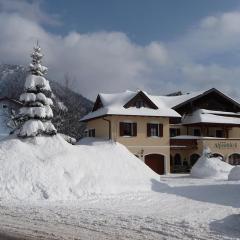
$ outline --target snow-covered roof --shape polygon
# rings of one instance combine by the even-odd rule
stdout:
[[[229,96],[214,88],[211,88],[211,89],[199,91],[196,91],[179,95],[173,96],[151,96],[153,100],[158,101],[158,100],[164,102],[168,107],[176,109],[176,107],[180,106],[184,104],[197,98],[201,98],[201,97],[206,95],[212,92],[215,92],[223,97],[227,100],[231,102],[240,108],[240,106],[239,102]]]
[[[184,124],[206,123],[225,124],[240,125],[240,114],[238,113],[224,112],[218,111],[214,111],[203,109],[199,109],[190,114],[188,114],[184,116],[183,115],[182,122]],[[232,115],[230,116],[225,116],[227,115]]]
[[[197,91],[193,92],[180,95],[174,96],[151,96],[151,99],[154,101],[159,102],[163,102],[170,108],[172,108],[189,100],[196,97],[201,95],[205,93],[207,91]]]
[[[131,91],[127,90],[127,91],[121,93],[109,94],[101,93],[100,92],[99,97],[103,106],[95,111],[93,111],[88,114],[81,119],[81,121],[85,121],[90,119],[99,117],[107,115],[118,115],[141,116],[150,116],[173,117],[181,117],[177,112],[169,107],[162,101],[158,99],[152,98],[154,97],[150,95],[145,92],[141,92],[144,93],[146,97],[150,99],[154,105],[156,105],[157,109],[155,109],[144,107],[136,108],[138,107],[133,107],[125,108],[124,105],[126,104],[140,92],[141,91]]]
[[[99,97],[103,106],[95,111],[93,111],[81,119],[83,121],[94,118],[106,115],[129,115],[152,116],[175,117],[181,116],[175,111],[173,109],[195,99],[206,95],[212,92],[216,92],[224,97],[235,105],[240,107],[239,103],[230,97],[226,95],[214,88],[206,90],[199,91],[173,96],[161,96],[151,95],[144,91],[126,91],[121,93],[108,94],[100,93],[98,97]],[[197,115],[193,120],[193,117],[189,115],[185,120],[187,123],[193,121],[194,124],[196,121],[204,122],[217,123],[221,123],[238,124],[238,120],[226,117],[232,115],[236,117],[240,115],[240,113],[222,112],[216,111],[204,110],[204,116],[199,115],[197,120]],[[140,108],[133,107],[127,108],[123,106],[136,96],[140,92],[141,92],[159,109],[153,109],[144,107]]]

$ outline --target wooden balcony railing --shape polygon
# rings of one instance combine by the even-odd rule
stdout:
[[[197,147],[197,139],[170,139],[170,145],[172,149],[196,149]]]

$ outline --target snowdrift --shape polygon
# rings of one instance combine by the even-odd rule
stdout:
[[[116,194],[126,192],[151,191],[151,183],[153,179],[159,181],[159,176],[150,169],[140,160],[133,155],[122,145],[118,143],[108,142],[92,142],[88,140],[83,142],[82,145],[72,145],[66,142],[60,135],[50,137],[39,137],[24,139],[10,138],[0,141],[0,199],[7,199],[34,200],[47,199],[52,201],[59,200],[77,199],[86,195],[99,194]]]
[[[192,168],[191,171],[191,175],[192,177],[201,178],[223,179],[227,179],[229,173],[232,168],[232,166],[216,157],[208,157],[204,155],[202,156],[201,156]]]
[[[240,166],[236,166],[232,168],[228,176],[228,180],[233,181],[240,181]]]

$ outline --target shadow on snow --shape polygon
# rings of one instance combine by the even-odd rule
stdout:
[[[172,194],[187,198],[198,201],[212,203],[221,205],[230,206],[236,208],[240,208],[240,184],[232,184],[228,183],[228,184],[205,185],[199,185],[181,186],[171,187],[169,186],[167,187],[160,182],[155,180],[156,179],[151,179],[152,185],[152,189],[153,191],[158,192]]]
[[[229,216],[228,216],[223,219],[214,221],[210,223],[210,230],[220,233],[219,232],[224,236],[225,234],[226,236],[238,239],[240,236],[240,214],[234,214]]]

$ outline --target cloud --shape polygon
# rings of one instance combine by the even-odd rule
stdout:
[[[163,94],[178,90],[189,91],[216,87],[227,92],[238,98],[237,86],[239,86],[238,79],[240,72],[240,63],[239,47],[240,31],[238,27],[240,23],[240,12],[229,12],[207,17],[194,25],[180,38],[167,42],[153,41],[144,47],[131,41],[125,33],[119,32],[95,32],[87,34],[72,31],[63,36],[48,32],[42,23],[51,23],[51,17],[42,12],[39,4],[22,1],[23,5],[19,4],[13,6],[5,1],[0,0],[0,6],[4,6],[0,12],[0,62],[22,64],[26,65],[30,60],[29,55],[34,43],[39,40],[45,55],[44,62],[49,68],[48,78],[64,83],[64,75],[70,77],[70,86],[76,91],[90,98],[94,98],[98,92],[112,92],[140,88],[158,94]],[[28,8],[29,14],[24,14],[24,7]],[[20,2],[14,0],[10,3]],[[34,18],[36,12],[38,17]]]
[[[88,34],[82,34],[75,32],[71,32],[65,36],[55,35],[48,32],[37,22],[28,19],[15,13],[0,13],[0,61],[3,63],[14,63],[27,64],[30,60],[29,55],[34,43],[39,40],[45,55],[44,61],[49,68],[49,77],[56,81],[64,82],[64,75],[68,75],[72,83],[70,84],[74,90],[81,93],[86,96],[91,97],[95,96],[100,91],[116,91],[128,89],[145,88],[146,81],[145,77],[153,71],[151,65],[160,65],[165,63],[167,56],[166,49],[159,43],[155,42],[145,47],[134,44],[124,33],[118,32],[99,32]]]
[[[60,25],[61,23],[57,14],[46,14],[43,10],[42,12],[41,5],[42,1],[40,0],[35,0],[31,2],[22,0],[0,0],[0,11],[3,12],[11,14],[12,13],[16,13],[21,16],[30,20],[39,22],[40,23],[54,25]]]

